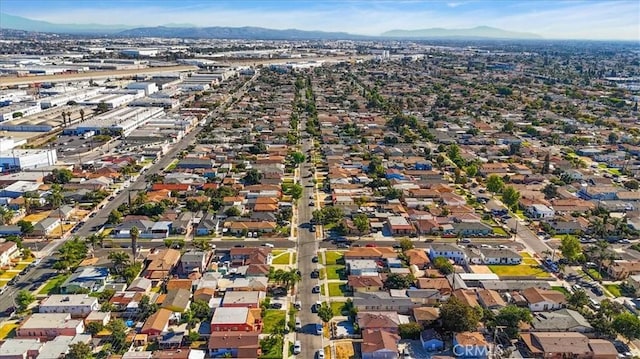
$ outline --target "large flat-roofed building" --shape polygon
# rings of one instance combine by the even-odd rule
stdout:
[[[73,316],[86,316],[93,311],[98,310],[99,306],[97,298],[90,297],[86,294],[71,294],[67,295],[51,295],[42,301],[39,307],[39,313],[65,313],[70,314]]]
[[[38,339],[14,339],[10,338],[5,340],[0,346],[0,359],[14,359],[37,358],[41,351],[44,344]]]
[[[0,122],[10,120],[16,118],[35,114],[42,111],[40,103],[36,102],[21,102],[0,108]]]
[[[75,125],[65,129],[62,133],[73,135],[80,135],[92,131],[99,134],[110,133],[120,133],[125,137],[152,118],[158,117],[164,115],[164,109],[160,107],[122,107],[94,117],[80,124]]]
[[[40,168],[52,166],[56,164],[57,160],[57,151],[54,149],[12,149],[10,150],[0,152],[0,166],[3,172],[5,171]]]
[[[72,319],[70,314],[62,313],[35,313],[26,318],[16,330],[16,336],[19,338],[35,338],[52,339],[60,335],[73,336],[83,333],[85,328],[82,320]]]
[[[80,102],[87,99],[97,96],[104,88],[98,87],[91,87],[84,89],[77,89],[58,94],[45,97],[40,100],[40,104],[42,109],[46,109],[52,107],[65,105],[71,101]]]

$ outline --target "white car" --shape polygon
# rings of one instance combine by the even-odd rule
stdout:
[[[320,349],[319,349],[316,354],[317,359],[325,359],[325,357],[324,350]]]
[[[296,355],[301,353],[301,345],[300,341],[296,340],[294,344],[293,353],[296,354]]]

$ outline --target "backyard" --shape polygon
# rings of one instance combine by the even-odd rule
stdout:
[[[279,333],[283,333],[285,328],[286,322],[286,313],[284,310],[270,309],[266,309],[263,319],[264,326],[262,332],[266,334]]]
[[[546,278],[550,277],[550,274],[538,264],[525,263],[529,261],[525,259],[522,264],[516,265],[488,265],[488,268],[494,273],[500,277],[527,277]],[[531,260],[535,262],[532,258]]]

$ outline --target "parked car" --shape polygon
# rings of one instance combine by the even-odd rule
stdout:
[[[320,293],[321,289],[320,291],[320,286],[318,285],[314,286],[312,289],[312,293]]]
[[[319,335],[323,335],[323,325],[321,324],[316,324],[316,334]]]
[[[281,304],[283,303],[279,303],[275,302],[277,303],[271,303],[270,307],[273,309],[281,309],[283,305]]]
[[[300,318],[296,317],[295,322],[295,330],[298,331],[302,329],[301,321]]]
[[[325,357],[324,350],[320,349],[319,349],[316,354],[317,359],[325,359]]]
[[[602,296],[604,293],[602,289],[597,285],[594,285],[592,288],[592,292],[597,295],[600,296]]]
[[[311,277],[312,278],[317,279],[315,278],[319,278],[319,271],[316,269],[312,271],[310,275]]]
[[[312,256],[312,263],[318,263],[319,259],[318,256],[314,256],[313,258]]]
[[[301,344],[299,340],[296,340],[294,344],[293,353],[296,354],[296,355],[301,353]]]

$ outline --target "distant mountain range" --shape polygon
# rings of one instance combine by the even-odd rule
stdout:
[[[187,24],[168,24],[164,26],[148,27],[139,27],[123,25],[81,24],[59,24],[0,13],[0,28],[49,33],[69,34],[110,35],[128,37],[201,38],[230,39],[287,40],[300,40],[323,39],[327,40],[348,39],[436,39],[440,38],[497,39],[539,39],[538,34],[514,32],[483,26],[467,29],[450,29],[436,28],[417,30],[394,30],[386,32],[378,36],[367,36],[338,32],[310,31],[294,29],[279,30],[257,27],[198,27]]]
[[[521,32],[514,32],[486,26],[479,26],[474,28],[462,29],[454,29],[434,28],[415,30],[393,30],[382,33],[381,36],[395,38],[429,39],[438,38],[482,38],[505,39],[541,39],[542,37],[536,34]]]

